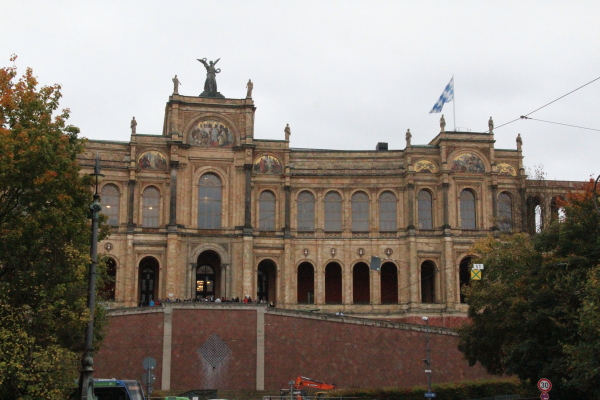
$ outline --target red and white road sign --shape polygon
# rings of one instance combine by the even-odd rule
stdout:
[[[545,378],[543,378],[538,381],[538,389],[543,392],[547,392],[551,390],[552,386],[551,381]]]
[[[543,400],[549,400],[550,397],[548,393],[546,392],[542,392],[540,395],[540,399]]]

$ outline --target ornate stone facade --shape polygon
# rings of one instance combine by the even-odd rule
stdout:
[[[132,134],[129,142],[89,141],[80,161],[83,173],[90,172],[96,152],[100,153],[103,175],[102,206],[112,228],[111,236],[100,245],[111,259],[110,268],[115,276],[113,307],[134,306],[158,299],[189,299],[209,297],[253,297],[275,303],[277,307],[375,315],[380,313],[403,314],[420,312],[465,313],[459,288],[469,282],[470,245],[480,237],[505,231],[536,229],[559,214],[556,197],[579,187],[575,182],[527,182],[520,142],[515,150],[494,149],[494,133],[439,132],[428,145],[409,145],[403,150],[387,150],[387,145],[371,151],[291,149],[289,140],[263,140],[255,138],[254,125],[255,107],[252,98],[236,99],[182,96],[174,93],[167,103],[162,135]],[[371,257],[380,257],[380,269],[371,268]]]

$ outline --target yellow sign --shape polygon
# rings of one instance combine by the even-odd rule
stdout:
[[[481,270],[476,270],[472,269],[471,272],[471,280],[481,280],[481,276],[482,272]]]

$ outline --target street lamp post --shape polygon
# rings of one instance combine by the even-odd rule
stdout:
[[[426,333],[426,359],[424,360],[426,365],[426,369],[425,371],[427,375],[427,393],[431,395],[431,373],[432,373],[431,369],[430,350],[430,346],[429,341],[430,343],[429,328],[429,322],[428,317],[422,317],[422,318],[426,323],[427,328]],[[429,396],[425,395],[427,396],[425,397],[431,397]]]
[[[93,202],[90,207],[92,223],[91,244],[91,263],[89,269],[88,302],[88,307],[90,311],[90,315],[85,337],[85,349],[81,364],[78,392],[78,398],[82,400],[93,400],[93,337],[94,325],[95,303],[96,279],[98,232],[99,214],[101,210],[100,199],[98,192],[98,188],[104,176],[100,172],[100,161],[98,153],[95,162],[94,173],[90,174],[92,178],[92,183],[95,188],[93,198]]]

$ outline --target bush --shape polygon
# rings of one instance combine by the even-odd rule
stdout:
[[[538,394],[534,388],[528,388],[522,385],[518,379],[504,379],[502,380],[490,380],[470,381],[433,385],[432,390],[436,395],[436,399],[446,399],[459,400],[480,399],[503,395],[518,395],[521,397],[534,397]],[[348,389],[331,391],[327,393],[327,397],[352,397],[362,399],[393,400],[423,400],[427,387],[421,386],[410,388],[392,388],[370,389]]]

